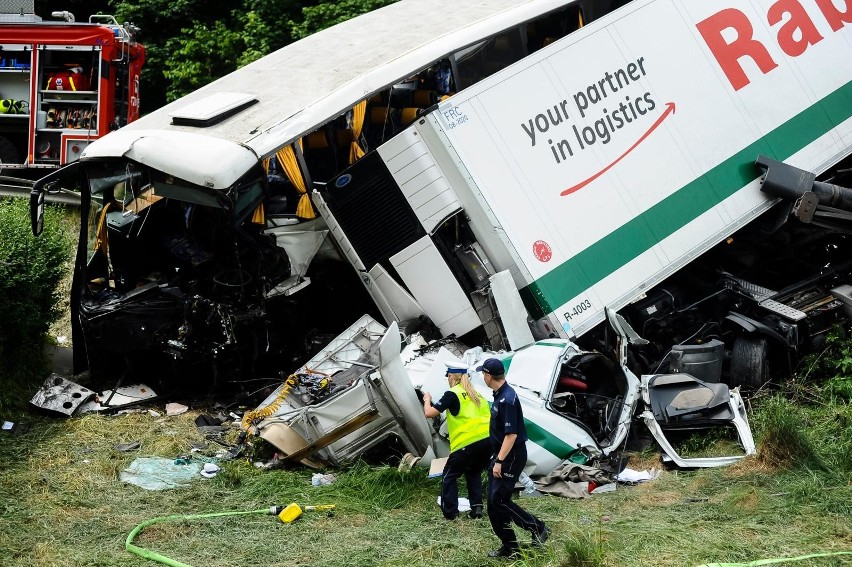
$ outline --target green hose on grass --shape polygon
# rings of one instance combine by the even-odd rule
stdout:
[[[276,516],[284,510],[285,506],[270,506],[272,507],[262,509],[247,511],[235,511],[203,514],[187,515],[173,515],[155,518],[146,521],[139,524],[131,531],[126,540],[125,546],[127,551],[134,553],[144,558],[159,562],[172,567],[192,567],[192,566],[182,562],[174,560],[158,553],[136,546],[132,542],[135,537],[145,528],[154,524],[166,521],[183,520],[191,520],[227,516],[257,514],[270,514]]]
[[[774,564],[799,561],[814,558],[820,558],[844,555],[852,555],[852,551],[840,551],[834,552],[817,553],[795,557],[785,558],[777,558],[757,560],[744,563],[709,563],[697,567],[755,567]]]

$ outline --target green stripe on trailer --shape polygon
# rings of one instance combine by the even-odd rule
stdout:
[[[537,346],[550,347],[561,348],[565,348],[566,344],[567,344],[565,340],[554,342],[543,340],[544,341],[539,341],[534,344]]]
[[[528,419],[524,418],[528,439],[559,458],[564,459],[577,448],[571,446],[564,442],[558,437]]]
[[[738,191],[759,176],[760,172],[754,163],[757,156],[763,154],[780,161],[788,158],[852,116],[852,83],[851,81],[758,140],[741,150],[700,177],[696,179],[519,291],[527,308],[533,318],[541,318],[589,288]]]

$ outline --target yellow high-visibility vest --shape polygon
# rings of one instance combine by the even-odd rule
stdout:
[[[455,416],[447,410],[447,422],[450,441],[450,448],[452,452],[489,436],[490,414],[490,408],[486,400],[480,396],[480,403],[478,407],[470,398],[462,384],[458,384],[449,390],[456,394],[460,403],[460,410]]]

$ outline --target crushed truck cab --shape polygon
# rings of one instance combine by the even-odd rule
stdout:
[[[682,468],[725,466],[756,452],[742,397],[723,383],[707,383],[685,374],[637,376],[626,366],[629,345],[643,342],[616,313],[608,311],[608,320],[618,337],[618,361],[598,352],[585,351],[567,339],[540,340],[517,351],[497,353],[467,348],[456,341],[428,344],[418,335],[402,338],[395,323],[387,329],[365,315],[291,376],[298,379],[283,385],[251,414],[259,419],[247,425],[281,451],[279,458],[315,466],[343,464],[382,444],[417,456],[422,465],[449,454],[449,446],[439,418],[426,420],[418,393],[446,391],[445,362],[461,358],[471,369],[493,355],[503,360],[507,380],[517,390],[529,434],[527,474],[547,475],[577,451],[589,458],[606,458],[625,445],[631,428],[646,426],[664,453],[664,459]],[[736,431],[742,454],[706,457],[683,457],[668,436],[713,427],[729,427]],[[489,401],[492,397],[480,373],[471,371],[472,384]],[[322,376],[324,394],[317,397],[316,378]],[[408,344],[400,354],[400,342]]]

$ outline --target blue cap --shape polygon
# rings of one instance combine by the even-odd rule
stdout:
[[[476,368],[476,372],[480,372],[484,371],[491,375],[496,376],[501,376],[505,373],[505,369],[503,363],[500,359],[496,358],[490,358],[486,360],[485,359],[484,363]]]
[[[446,375],[453,373],[457,373],[464,374],[468,372],[467,366],[460,362],[456,361],[446,361],[445,364],[447,368]]]

